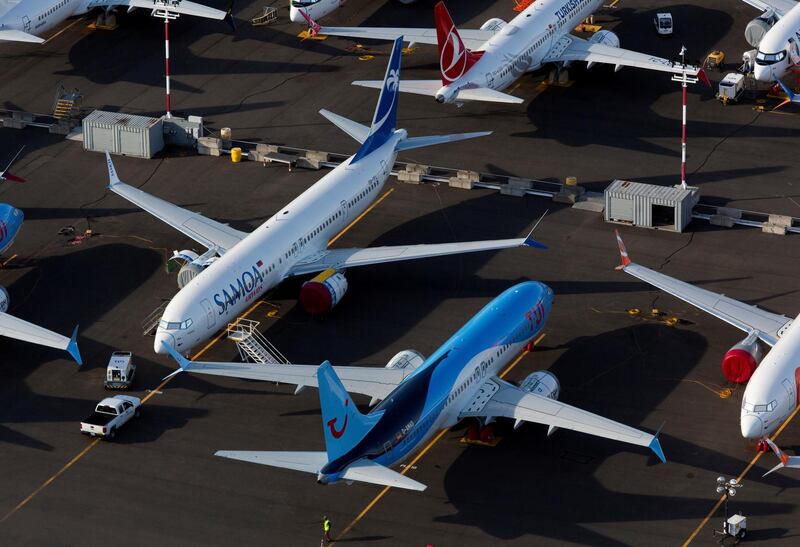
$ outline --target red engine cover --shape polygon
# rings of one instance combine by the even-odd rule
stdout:
[[[757,368],[757,362],[753,355],[746,350],[737,348],[729,350],[725,355],[722,362],[722,371],[724,375],[729,381],[741,384],[747,383]]]
[[[300,291],[300,303],[306,311],[311,314],[319,314],[327,312],[332,309],[333,303],[331,291],[322,283],[310,281],[303,284]]]

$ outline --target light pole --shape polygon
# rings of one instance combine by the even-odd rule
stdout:
[[[738,482],[737,479],[726,479],[723,475],[716,478],[716,493],[724,495],[724,518],[722,531],[714,531],[715,535],[720,534],[718,535],[728,536],[728,499],[736,495],[738,489],[744,486]]]
[[[170,65],[169,42],[169,22],[178,18],[179,14],[171,12],[166,9],[173,3],[169,0],[153,0],[154,6],[163,5],[163,8],[156,7],[150,15],[164,20],[165,52],[165,67],[166,89],[166,118],[171,118],[170,83]]]
[[[687,112],[687,84],[690,83],[694,84],[698,81],[698,77],[694,76],[689,76],[686,69],[687,67],[685,60],[686,49],[683,45],[680,52],[681,58],[682,70],[680,76],[676,75],[672,75],[672,81],[680,82],[682,85],[682,133],[681,150],[682,154],[681,169],[681,185],[683,189],[687,189],[686,180],[686,173],[685,169],[686,159],[686,134]]]

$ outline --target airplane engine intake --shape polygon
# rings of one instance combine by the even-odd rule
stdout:
[[[390,369],[403,369],[410,368],[412,371],[418,368],[424,363],[425,358],[422,354],[415,350],[408,349],[399,352],[388,362],[385,368]]]
[[[348,283],[344,273],[331,269],[321,273],[312,279],[304,283],[301,288],[300,295],[300,303],[307,312],[313,314],[319,314],[327,312],[333,309],[340,301],[345,294],[348,288]]]
[[[4,287],[0,285],[0,313],[4,313],[8,311],[10,302],[10,297],[8,292]]]
[[[188,262],[181,266],[177,276],[177,283],[179,288],[182,289],[187,285],[198,275],[204,270],[204,267],[198,264],[192,262]]]
[[[558,399],[560,391],[560,385],[558,380],[555,375],[548,371],[537,371],[528,375],[521,383],[519,387],[525,392],[539,395],[553,399]]]
[[[758,338],[755,334],[751,334],[743,340],[732,347],[725,355],[722,362],[722,371],[727,380],[735,383],[746,384],[754,373],[759,363],[763,357],[763,352],[758,342]]]
[[[761,17],[751,20],[747,25],[744,34],[745,39],[750,46],[754,48],[758,48],[761,41],[766,34],[772,27],[775,21],[773,17]]]
[[[590,43],[596,43],[605,45],[611,47],[616,48],[620,48],[620,40],[618,36],[614,32],[606,30],[600,30],[592,35],[592,36],[589,40]]]

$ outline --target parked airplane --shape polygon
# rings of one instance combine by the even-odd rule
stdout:
[[[699,288],[631,262],[618,230],[616,235],[621,256],[619,269],[668,293],[718,318],[747,333],[746,337],[731,348],[723,357],[722,372],[729,381],[746,385],[744,392],[740,418],[741,433],[744,438],[759,441],[759,450],[767,449],[763,439],[775,431],[797,406],[800,377],[800,322],[738,301],[723,295]],[[770,351],[764,356],[758,340],[771,347]]]
[[[154,348],[157,353],[164,353],[164,341],[184,354],[236,318],[265,292],[289,277],[327,271],[327,278],[304,284],[300,297],[316,312],[323,312],[335,306],[348,288],[343,271],[352,267],[522,246],[544,247],[529,237],[486,241],[348,249],[326,249],[330,239],[358,217],[381,192],[399,152],[487,135],[487,132],[409,138],[405,129],[395,129],[402,41],[398,39],[394,46],[371,128],[324,110],[319,112],[362,145],[356,152],[250,234],[243,232],[166,202],[119,181],[108,153],[107,158],[111,190],[162,220],[206,247],[208,251],[200,256],[191,251],[176,252],[174,257],[186,261],[178,276],[181,289],[166,308],[156,333]]]
[[[549,63],[563,68],[575,61],[586,61],[590,67],[598,63],[613,64],[616,70],[628,66],[681,74],[683,65],[665,59],[620,48],[618,36],[609,30],[598,31],[588,41],[573,35],[571,30],[600,7],[604,0],[537,0],[508,23],[498,18],[489,19],[477,30],[456,28],[444,3],[439,1],[434,8],[436,29],[412,28],[322,27],[307,17],[312,33],[368,39],[394,39],[402,35],[409,43],[437,44],[439,48],[441,80],[406,80],[400,82],[400,91],[435,97],[436,102],[447,103],[470,101],[485,101],[503,103],[522,103],[523,99],[501,92],[526,72],[534,71]],[[354,85],[380,89],[381,81],[354,81]],[[692,66],[686,72],[707,81],[703,72]]]
[[[290,20],[295,23],[303,23],[305,20],[302,13],[303,11],[315,19],[319,19],[334,11],[344,4],[346,0],[290,0]],[[403,4],[412,4],[417,0],[396,0]]]
[[[752,20],[747,26],[745,32],[745,38],[751,46],[758,49],[754,69],[754,76],[758,81],[771,82],[783,78],[789,70],[800,62],[800,9],[796,0],[742,0],[748,4],[763,11],[762,15]]]
[[[117,6],[127,7],[129,11],[139,8],[154,10],[164,10],[175,13],[220,20],[227,19],[232,22],[230,13],[185,0],[0,0],[0,40],[39,43],[45,42],[40,36],[58,25],[68,18],[84,14],[96,8],[110,9]]]
[[[560,387],[557,378],[548,371],[533,372],[518,387],[499,378],[500,372],[541,333],[552,306],[553,290],[541,282],[524,282],[511,287],[488,304],[427,359],[411,349],[398,353],[385,368],[351,366],[333,367],[327,360],[321,365],[259,365],[230,363],[190,362],[166,344],[167,349],[181,367],[173,374],[185,371],[222,376],[297,384],[299,390],[307,385],[319,388],[326,452],[217,451],[218,456],[317,474],[318,483],[328,484],[340,481],[358,481],[423,491],[424,485],[390,469],[424,446],[434,435],[465,418],[474,417],[488,423],[500,417],[516,419],[515,428],[525,421],[547,425],[550,433],[557,428],[569,429],[650,448],[661,461],[666,461],[658,437],[558,401]],[[347,391],[368,395],[379,404],[367,414],[361,413]]]

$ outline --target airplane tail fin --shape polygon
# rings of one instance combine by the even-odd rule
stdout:
[[[317,375],[320,401],[322,412],[322,422],[328,459],[332,461],[342,456],[352,449],[375,425],[382,416],[383,412],[364,414],[360,412],[339,379],[330,363],[326,361],[318,367]]]
[[[5,170],[0,171],[0,181],[10,181],[14,182],[21,183],[25,182],[25,179],[12,174],[8,172],[11,166],[16,160],[19,156],[25,147],[23,145],[17,153],[7,165]]]
[[[443,1],[441,1],[436,4],[434,10],[438,49],[440,58],[440,65],[442,84],[447,85],[455,81],[468,71],[483,55],[483,51],[473,52],[466,48],[450,15]]]
[[[380,94],[368,136],[354,157],[353,163],[386,143],[393,134],[396,128],[396,117],[399,89],[403,37],[401,36],[394,41],[391,55],[387,67]]]

